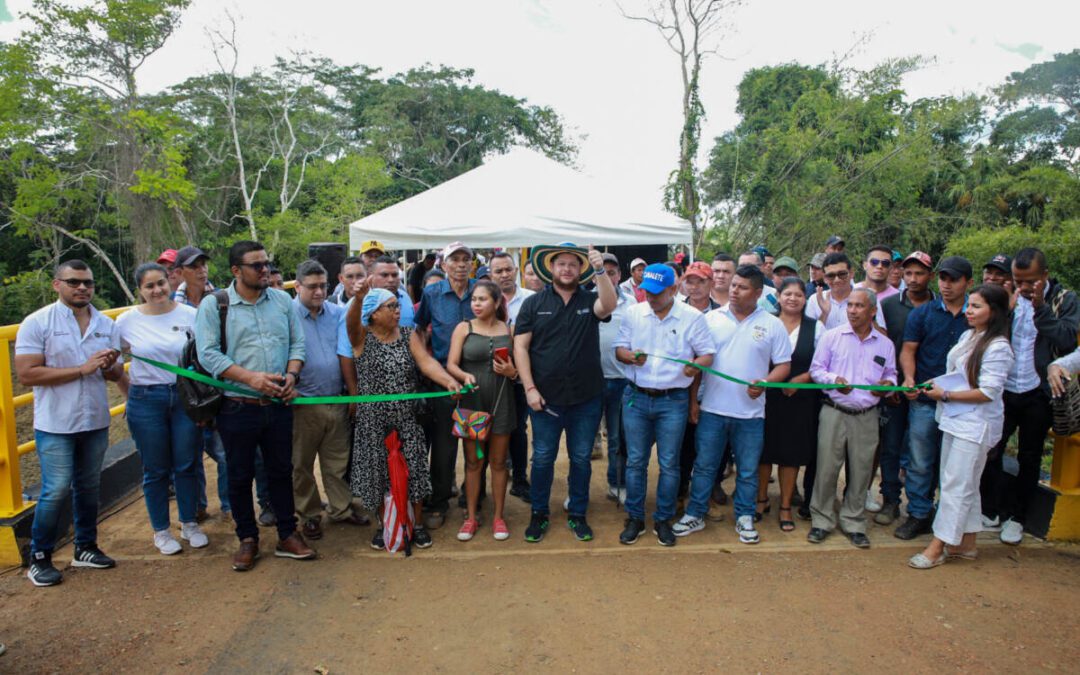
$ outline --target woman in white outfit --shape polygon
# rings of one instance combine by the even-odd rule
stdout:
[[[940,500],[933,526],[934,538],[924,551],[910,558],[909,565],[917,569],[927,569],[941,565],[949,558],[975,559],[977,555],[975,536],[982,529],[979,484],[989,451],[1000,439],[1004,416],[1002,399],[1005,381],[1014,359],[1009,339],[1009,295],[1001,286],[983,285],[971,292],[965,315],[972,330],[966,331],[948,354],[946,375],[936,380],[927,395],[938,402],[936,418],[943,435],[940,462]],[[952,374],[957,374],[962,385],[949,382]]]

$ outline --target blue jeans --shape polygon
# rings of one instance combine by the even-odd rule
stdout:
[[[663,396],[652,397],[628,387],[624,390],[622,415],[627,442],[626,483],[626,511],[631,518],[644,520],[644,510],[647,487],[647,471],[652,445],[656,443],[659,474],[656,491],[656,509],[653,515],[654,521],[667,521],[674,517],[680,476],[679,469],[680,450],[688,414],[689,389],[677,390]]]
[[[899,406],[883,405],[881,409],[886,424],[881,428],[880,445],[881,493],[886,503],[900,503],[901,487],[899,473],[908,451],[908,421],[909,403],[906,398],[901,397]]]
[[[255,474],[256,456],[260,450],[265,461],[271,507],[277,518],[277,529],[280,539],[285,539],[296,530],[297,523],[292,485],[292,440],[293,412],[291,407],[277,404],[263,406],[243,404],[227,398],[217,418],[217,427],[227,454],[229,495],[238,539],[259,538],[252,498],[252,484]]]
[[[755,515],[758,484],[758,467],[763,448],[764,418],[741,419],[701,411],[696,434],[697,455],[691,480],[690,501],[686,508],[686,514],[702,519],[708,511],[708,501],[714,485],[718,469],[726,446],[730,443],[737,468],[737,474],[733,502],[736,517]]]
[[[533,453],[531,477],[531,499],[533,512],[548,514],[551,488],[554,476],[554,464],[558,451],[561,435],[565,430],[570,466],[568,481],[570,502],[568,511],[570,515],[584,516],[588,507],[591,472],[591,454],[601,415],[601,396],[597,396],[584,402],[567,406],[550,404],[540,411],[530,410],[533,432]]]
[[[228,489],[228,477],[225,451],[218,433],[215,429],[205,428],[201,430],[202,436],[199,457],[196,463],[196,474],[198,493],[197,507],[205,511],[208,505],[206,493],[206,478],[202,454],[208,455],[217,463],[217,490],[222,511],[231,511]]]
[[[622,396],[627,384],[627,380],[623,378],[605,379],[605,386],[602,396],[602,404],[607,436],[608,460],[607,481],[610,488],[626,487],[626,449],[622,423]]]
[[[931,402],[911,401],[909,408],[909,457],[905,485],[908,501],[908,515],[920,518],[928,518],[933,509],[936,467],[940,454],[942,435],[935,420],[936,403]]]
[[[76,547],[96,544],[101,470],[104,456],[108,446],[108,428],[101,429],[67,434],[58,434],[35,430],[36,451],[38,456],[42,482],[41,493],[35,508],[31,534],[31,552],[53,552],[58,534],[58,521],[70,494],[71,498]]]
[[[151,525],[155,531],[167,530],[170,524],[168,487],[171,473],[175,485],[179,520],[183,522],[195,522],[198,483],[195,467],[201,441],[200,431],[187,415],[177,394],[176,385],[132,385],[128,394],[127,423],[143,464],[143,485],[144,497]]]

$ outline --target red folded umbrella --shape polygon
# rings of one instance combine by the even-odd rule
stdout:
[[[389,488],[384,500],[384,539],[386,550],[392,553],[404,549],[406,556],[411,556],[411,542],[413,535],[415,515],[409,497],[408,481],[409,471],[401,450],[401,442],[397,430],[392,430],[384,441],[388,451],[387,463]]]

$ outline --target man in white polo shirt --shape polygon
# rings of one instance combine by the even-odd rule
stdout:
[[[738,469],[734,499],[737,533],[744,544],[758,543],[759,537],[754,524],[755,504],[758,486],[758,466],[763,447],[765,400],[763,387],[741,385],[710,374],[704,374],[704,392],[699,411],[696,405],[691,405],[691,418],[697,417],[697,453],[691,481],[690,499],[684,515],[674,526],[675,536],[685,536],[704,528],[709,499],[724,448],[730,442]],[[758,305],[764,286],[764,273],[753,264],[737,268],[730,287],[728,309],[711,311],[705,319],[717,342],[717,369],[746,382],[783,382],[789,375],[792,348],[784,324]]]
[[[68,260],[57,267],[52,284],[60,299],[56,303],[43,307],[24,319],[16,336],[15,368],[19,384],[33,387],[35,443],[41,471],[42,485],[32,527],[29,578],[36,586],[50,586],[62,582],[62,575],[51,563],[61,511],[71,497],[75,537],[74,567],[111,568],[116,563],[99,549],[96,542],[101,468],[108,442],[110,415],[105,380],[116,381],[124,374],[119,357],[119,338],[114,322],[91,306],[94,289],[93,273],[83,260]]]
[[[676,280],[674,271],[664,263],[645,267],[640,288],[646,293],[646,301],[628,308],[614,343],[616,357],[622,364],[628,385],[623,394],[622,418],[627,447],[626,482],[626,508],[629,515],[619,541],[624,544],[634,544],[644,529],[644,512],[647,483],[648,460],[652,445],[656,443],[660,471],[656,493],[656,510],[653,515],[654,531],[661,545],[672,546],[676,543],[670,521],[674,517],[679,478],[679,454],[689,408],[690,388],[697,369],[658,357],[662,355],[710,366],[716,349],[705,322],[705,315],[684,302],[675,302]]]

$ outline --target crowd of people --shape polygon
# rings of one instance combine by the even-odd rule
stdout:
[[[1020,544],[1051,420],[1051,399],[1080,368],[1076,347],[1080,303],[1051,277],[1047,256],[1033,247],[991,257],[977,280],[970,260],[872,246],[861,258],[861,281],[840,237],[832,237],[804,269],[789,256],[774,258],[766,248],[715,254],[710,262],[631,260],[625,280],[617,256],[570,244],[535,247],[526,262],[498,249],[486,260],[460,241],[424,257],[407,270],[375,240],[342,262],[336,281],[316,259],[297,266],[293,298],[260,243],[240,240],[227,253],[232,280],[221,290],[208,279],[208,254],[193,246],[168,251],[133,272],[141,302],[114,322],[93,307],[94,275],[84,262],[70,259],[56,266],[53,285],[59,300],[26,317],[17,335],[15,365],[19,382],[34,388],[34,424],[43,485],[33,523],[29,579],[38,587],[61,583],[52,559],[61,511],[70,498],[75,530],[74,567],[109,568],[116,563],[97,546],[98,493],[110,421],[106,382],[115,381],[127,400],[127,424],[142,460],[144,495],[155,547],[165,556],[209,545],[200,525],[209,516],[203,455],[216,460],[221,518],[233,521],[239,542],[231,567],[249,571],[260,556],[260,527],[277,529],[276,557],[313,559],[325,526],[373,526],[372,548],[386,547],[383,506],[389,483],[386,437],[396,431],[408,473],[408,498],[416,518],[413,546],[426,549],[456,503],[464,513],[456,539],[468,542],[481,532],[484,496],[492,496],[491,537],[502,542],[519,526],[526,542],[541,542],[550,526],[555,461],[564,436],[569,462],[566,525],[580,542],[594,538],[588,519],[593,452],[602,426],[607,444],[606,496],[626,509],[620,544],[633,545],[646,531],[649,464],[655,447],[658,472],[650,530],[664,547],[725,519],[729,500],[739,541],[760,542],[758,523],[772,511],[769,483],[779,483],[778,526],[785,534],[797,530],[796,517],[809,522],[806,541],[817,544],[838,530],[856,547],[869,548],[868,521],[891,527],[901,540],[932,533],[930,544],[907,562],[919,570],[977,555],[975,533],[996,528],[1006,544]],[[191,341],[204,370],[230,386],[214,422],[198,426],[186,413],[174,374],[137,359],[125,373],[122,353],[175,364]],[[455,412],[485,410],[489,427],[474,439],[455,436]],[[296,397],[405,395],[377,402],[290,404]],[[530,504],[529,523],[507,522],[506,493]],[[1018,431],[1018,475],[1003,474],[1004,444]],[[175,494],[179,541],[170,522],[170,494]],[[730,500],[721,483],[730,470],[736,475]],[[460,485],[455,471],[461,447],[466,471]],[[411,398],[419,392],[447,392],[443,397]],[[324,495],[314,479],[317,458]],[[879,498],[871,486],[880,470]]]

